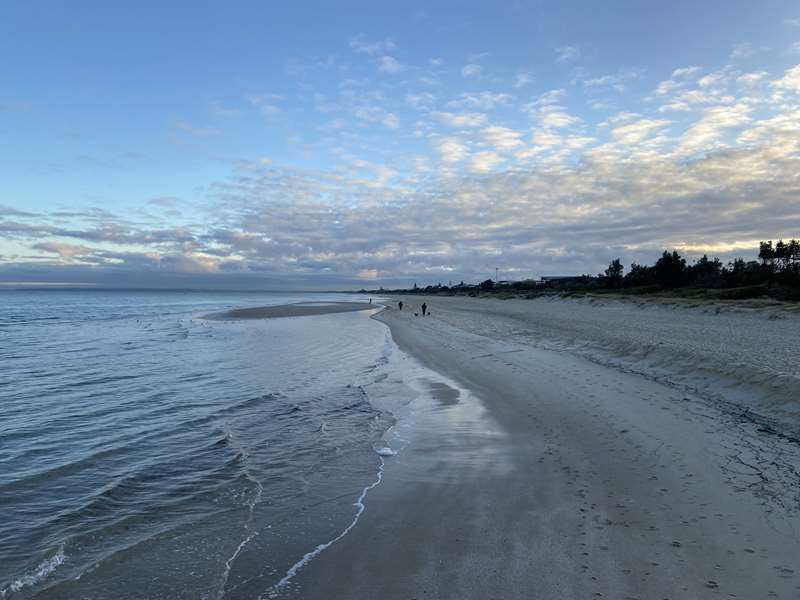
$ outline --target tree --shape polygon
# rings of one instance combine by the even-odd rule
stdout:
[[[644,266],[636,263],[632,263],[629,272],[624,278],[625,284],[632,287],[652,284],[654,279],[653,267]]]
[[[665,287],[679,287],[686,284],[688,279],[688,274],[685,259],[680,256],[677,251],[673,250],[671,254],[665,250],[654,266],[656,282]]]
[[[722,267],[722,263],[715,257],[712,261],[705,254],[688,268],[688,276],[691,283],[711,287],[718,286]]]
[[[622,283],[623,279],[624,268],[618,257],[617,259],[612,260],[605,272],[605,276],[610,287],[620,287]]]
[[[493,280],[492,279],[488,279],[482,282],[481,282],[480,286],[481,290],[488,291],[493,290],[495,286],[495,284]]]
[[[775,257],[775,251],[771,240],[767,242],[761,241],[759,248],[759,253],[758,257],[762,260],[763,265],[772,267],[774,263]]]

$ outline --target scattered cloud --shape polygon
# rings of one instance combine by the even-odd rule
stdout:
[[[518,72],[515,77],[514,83],[514,87],[518,89],[526,86],[534,82],[534,75],[530,72]]]
[[[39,210],[8,198],[0,209],[0,279],[21,273],[112,273],[121,281],[132,272],[173,279],[179,274],[213,278],[235,277],[289,281],[398,281],[411,277],[452,273],[475,280],[488,264],[502,264],[531,276],[544,271],[585,272],[620,254],[627,260],[650,260],[662,247],[680,247],[692,252],[738,252],[745,240],[796,234],[800,212],[797,180],[800,164],[800,64],[776,73],[744,63],[762,49],[749,43],[735,46],[727,66],[685,66],[655,77],[635,69],[604,70],[590,76],[573,64],[562,89],[547,89],[528,71],[500,72],[495,79],[482,72],[482,54],[467,57],[461,89],[454,91],[440,83],[449,75],[440,59],[423,60],[418,67],[401,64],[393,40],[359,36],[349,40],[352,68],[334,57],[309,58],[301,64],[325,70],[334,83],[325,88],[298,68],[298,94],[285,90],[247,94],[242,101],[200,105],[211,125],[183,120],[168,123],[180,137],[212,138],[261,115],[272,118],[280,133],[247,156],[219,158],[232,172],[198,190],[196,197],[147,197],[136,207],[111,210],[93,207]],[[294,109],[307,111],[310,132],[279,128],[284,120],[275,117]],[[570,46],[557,49],[558,61],[568,65],[581,59],[580,48]],[[293,163],[285,156],[299,148],[309,160]],[[580,248],[565,249],[568,239],[581,239]],[[95,152],[86,161],[111,160]],[[607,113],[590,113],[586,106],[596,106]],[[491,89],[464,91],[477,84]],[[635,94],[646,83],[649,94]]]
[[[565,46],[554,49],[557,55],[557,61],[563,64],[569,63],[573,63],[580,59],[581,55],[581,51],[579,47],[575,46]]]
[[[177,130],[188,134],[192,136],[202,138],[220,135],[220,131],[216,128],[210,127],[195,126],[185,121],[177,121],[174,126]]]
[[[615,73],[586,79],[582,81],[584,87],[591,91],[614,91],[620,93],[624,92],[629,81],[639,79],[643,74],[643,70],[629,68],[627,69],[621,69]]]
[[[469,170],[475,173],[487,173],[495,169],[500,164],[503,162],[503,158],[498,154],[492,151],[482,151],[473,155],[469,164]]]
[[[447,103],[448,107],[455,108],[460,108],[489,111],[508,106],[512,103],[514,98],[510,94],[498,92],[485,91],[481,92],[466,92],[461,94],[455,99]]]
[[[461,72],[462,77],[477,77],[481,75],[483,70],[483,66],[476,64],[467,64],[462,67]]]
[[[542,108],[537,115],[538,120],[541,126],[548,128],[560,128],[569,127],[580,122],[580,118],[568,114],[559,106],[552,105]]]
[[[481,130],[487,144],[495,150],[501,152],[507,152],[515,149],[522,145],[521,139],[524,135],[520,132],[510,128],[494,125]]]
[[[485,115],[480,113],[463,113],[441,112],[434,112],[430,115],[440,122],[454,128],[473,127],[479,127],[485,124],[487,120]]]
[[[640,120],[614,128],[611,132],[613,137],[622,144],[639,144],[656,132],[669,125],[672,121],[661,119],[642,119]]]
[[[405,70],[406,67],[400,63],[394,58],[390,56],[386,55],[378,58],[379,71],[391,74],[395,74]]]
[[[460,139],[453,137],[442,137],[436,136],[431,141],[434,148],[439,155],[441,161],[447,164],[454,164],[463,161],[469,155],[469,149]]]
[[[676,151],[677,155],[686,155],[702,151],[707,152],[714,149],[713,142],[717,141],[727,129],[738,127],[750,121],[749,113],[753,110],[743,102],[729,107],[715,107],[707,109],[700,120],[690,127],[683,136]]]
[[[388,38],[381,40],[369,41],[365,35],[361,34],[352,38],[349,43],[351,49],[357,52],[373,56],[386,53],[396,49],[396,45],[392,40]]]
[[[732,50],[730,56],[732,60],[742,59],[751,57],[756,54],[756,50],[751,43],[747,42],[745,43],[740,43],[735,45]]]
[[[245,98],[250,104],[258,109],[264,117],[273,117],[280,113],[281,109],[278,103],[284,99],[282,95],[271,93],[252,93],[245,96]]]

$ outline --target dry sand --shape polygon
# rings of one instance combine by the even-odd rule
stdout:
[[[800,452],[796,442],[759,423],[712,391],[710,374],[702,373],[706,386],[692,393],[682,382],[689,370],[681,357],[665,362],[667,352],[695,351],[747,359],[748,348],[710,348],[731,323],[751,328],[746,315],[713,322],[720,315],[687,313],[674,316],[675,332],[659,315],[629,307],[604,312],[587,303],[549,304],[553,317],[547,324],[548,305],[426,298],[433,315],[424,319],[392,308],[376,316],[389,326],[397,345],[452,382],[416,381],[423,390],[412,413],[399,421],[407,443],[400,453],[386,460],[383,482],[369,493],[362,518],[351,532],[310,563],[281,593],[281,597],[374,599],[450,598],[623,599],[797,599],[800,595]],[[638,331],[663,331],[671,346],[655,356],[656,380],[634,346],[612,355],[610,342],[598,356],[590,334],[581,342],[563,333],[561,349],[554,349],[559,333],[557,322],[568,332],[595,332],[595,339],[615,339],[622,345]],[[614,334],[614,312],[629,313],[619,323],[635,318],[639,326]],[[771,407],[781,395],[783,379],[768,402],[749,397],[751,405]],[[783,406],[782,423],[789,424],[790,407]],[[749,400],[739,386],[737,403]],[[688,335],[687,324],[705,334]],[[403,298],[409,306],[423,300]]]
[[[292,304],[235,309],[223,312],[206,315],[204,318],[219,320],[254,319],[262,319],[307,316],[366,310],[378,308],[377,306],[369,303],[349,302],[303,302]]]

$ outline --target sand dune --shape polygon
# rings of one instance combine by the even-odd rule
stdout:
[[[458,328],[496,339],[578,354],[596,362],[645,375],[730,406],[733,411],[748,411],[751,417],[800,439],[800,313],[775,309],[753,309],[721,305],[708,305],[691,308],[674,304],[639,303],[612,300],[543,298],[532,300],[508,300],[437,297],[427,299],[438,319]],[[424,300],[411,300],[410,309]]]

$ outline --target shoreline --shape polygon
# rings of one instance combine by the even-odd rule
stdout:
[[[791,439],[800,440],[800,365],[793,357],[800,355],[800,314],[762,309],[629,302],[625,300],[585,298],[550,298],[505,300],[489,298],[442,298],[420,296],[416,304],[426,301],[438,318],[457,328],[495,339],[573,354],[614,369],[632,372],[700,396],[733,414],[742,415]]]
[[[798,447],[790,441],[765,434],[753,423],[739,421],[700,398],[641,375],[612,368],[563,351],[539,348],[518,339],[474,333],[487,306],[478,306],[459,327],[448,321],[436,298],[429,299],[434,316],[416,319],[411,311],[384,310],[372,317],[388,326],[399,349],[452,381],[463,391],[432,388],[419,408],[411,441],[401,454],[386,459],[383,484],[371,492],[357,527],[298,573],[288,597],[411,598],[528,598],[587,598],[591,597],[700,598],[723,596],[792,598],[800,591],[800,504],[796,496]]]

